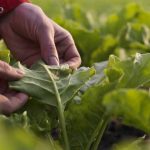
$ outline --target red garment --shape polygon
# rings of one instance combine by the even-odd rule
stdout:
[[[12,10],[18,6],[20,4],[24,2],[28,2],[28,0],[0,0],[0,14],[1,16]]]

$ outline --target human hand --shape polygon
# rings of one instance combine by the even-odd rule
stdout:
[[[8,86],[8,81],[15,80],[19,79],[23,77],[23,74],[21,70],[17,69],[14,68],[10,66],[6,63],[2,61],[0,61],[0,113],[7,114],[9,114],[15,111],[20,108],[27,102],[28,96],[26,94],[17,92],[9,89]]]
[[[28,3],[24,3],[20,5],[14,10],[6,16],[1,19],[0,26],[0,34],[4,40],[7,46],[11,51],[14,57],[22,63],[27,65],[29,67],[35,62],[39,59],[43,59],[47,64],[52,65],[58,65],[63,63],[67,63],[72,68],[78,68],[81,62],[81,59],[74,42],[72,37],[69,32],[64,29],[54,22],[48,18],[38,6]]]

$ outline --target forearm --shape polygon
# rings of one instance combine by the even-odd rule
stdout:
[[[7,13],[14,9],[15,8],[19,5],[24,2],[29,2],[29,0],[0,0],[0,16],[2,16]]]

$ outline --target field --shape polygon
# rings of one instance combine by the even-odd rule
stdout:
[[[18,81],[14,81],[9,83],[10,88],[18,91],[27,93],[30,97],[29,101],[23,108],[9,116],[0,115],[0,150],[49,150],[141,150],[150,150],[149,138],[150,130],[150,50],[150,1],[146,0],[137,0],[133,1],[127,0],[65,0],[32,0],[32,2],[40,6],[47,15],[71,33],[75,41],[77,47],[81,55],[82,61],[81,67],[74,71],[70,69],[68,65],[56,66],[49,66],[40,61],[35,64],[30,69],[9,57],[9,51],[3,50],[5,45],[1,44],[0,51],[0,59],[12,64],[15,62],[15,67],[22,69],[25,73],[24,77]]]
[[[62,8],[65,2],[66,3],[71,4],[75,4],[79,5],[82,9],[83,10],[90,11],[94,11],[96,13],[101,14],[110,13],[118,11],[124,6],[129,3],[133,2],[137,3],[141,6],[147,10],[150,10],[150,2],[147,0],[142,0],[144,1],[138,0],[131,0],[133,1],[127,0],[122,1],[120,0],[110,0],[112,1],[107,0],[103,1],[104,0],[92,0],[94,1],[88,0],[54,0],[46,0],[43,2],[39,0],[32,0],[32,2],[42,7],[43,9],[47,14],[48,15],[52,17],[60,15],[60,16],[62,15],[60,9],[62,9]]]

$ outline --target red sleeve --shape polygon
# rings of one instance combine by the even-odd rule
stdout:
[[[15,8],[20,4],[24,2],[30,2],[27,0],[0,0],[0,16],[1,16],[7,13]]]

